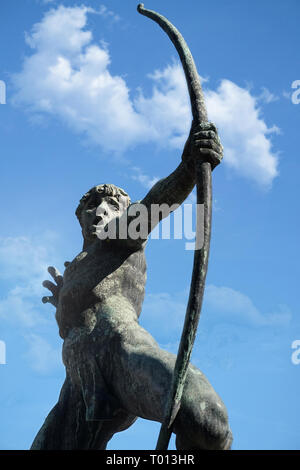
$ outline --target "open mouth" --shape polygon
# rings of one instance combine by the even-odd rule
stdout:
[[[90,227],[89,232],[93,237],[97,236],[99,233],[103,231],[108,222],[105,217],[103,219],[103,216],[95,216],[93,222]]]

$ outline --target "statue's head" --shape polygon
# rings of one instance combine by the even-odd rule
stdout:
[[[92,187],[81,199],[75,213],[82,228],[82,232],[85,242],[90,242],[94,240],[96,236],[96,225],[99,226],[103,225],[103,227],[114,218],[119,216],[126,210],[130,203],[130,197],[123,189],[111,184],[105,184]]]

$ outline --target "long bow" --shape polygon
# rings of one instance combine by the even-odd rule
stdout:
[[[161,427],[156,449],[161,450],[167,449],[172,432],[172,427],[180,406],[182,394],[198,325],[204,291],[208,262],[211,232],[212,185],[211,180],[211,166],[209,162],[196,161],[197,204],[202,204],[204,208],[204,227],[197,216],[196,239],[192,277],[189,297],[185,319],[173,375],[171,387],[166,407],[164,420]],[[194,124],[198,125],[207,121],[207,113],[198,73],[191,53],[185,41],[179,31],[164,17],[154,11],[145,9],[143,4],[139,4],[137,8],[139,13],[152,19],[165,31],[173,43],[179,55],[184,70],[189,92]],[[202,248],[198,249],[200,242],[203,238]]]

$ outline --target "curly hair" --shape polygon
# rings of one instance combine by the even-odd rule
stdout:
[[[111,196],[115,197],[119,200],[120,196],[127,198],[128,202],[128,207],[131,201],[129,195],[123,189],[112,184],[101,184],[103,185],[98,185],[91,188],[88,192],[84,194],[82,198],[80,199],[79,204],[75,212],[75,214],[79,221],[80,224],[81,220],[81,214],[84,207],[88,200],[93,197],[94,193],[100,193],[103,197],[107,196]]]

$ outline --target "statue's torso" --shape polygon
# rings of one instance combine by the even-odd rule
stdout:
[[[86,312],[90,312],[104,305],[114,296],[122,297],[126,303],[132,307],[136,313],[137,318],[140,314],[143,300],[146,277],[146,266],[144,250],[144,246],[135,251],[129,249],[113,241],[105,241],[94,244],[78,254],[65,270],[63,278],[63,286],[60,292],[56,316],[62,336],[65,336],[67,330],[75,326],[82,326],[86,320],[84,317]],[[110,315],[114,315],[113,308]]]

